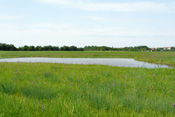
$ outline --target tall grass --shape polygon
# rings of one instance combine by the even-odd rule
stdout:
[[[0,79],[0,116],[175,116],[175,108],[173,104],[175,101],[174,97],[175,93],[175,86],[174,88],[175,80],[174,75],[175,73],[174,69],[156,69],[134,68],[126,68],[95,65],[72,65],[62,64],[40,63],[0,63],[0,70],[1,74]]]

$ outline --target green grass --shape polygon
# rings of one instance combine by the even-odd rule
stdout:
[[[161,64],[165,64],[173,66],[175,66],[175,52],[126,52],[108,51],[74,51],[68,52],[70,51],[14,51],[16,52],[10,51],[0,51],[0,58],[9,58],[26,57],[46,57],[63,58],[133,58],[137,60],[142,61],[153,63]]]
[[[174,83],[175,85],[174,69],[163,69],[127,68],[107,66],[97,65],[71,65],[63,64],[41,63],[0,63],[0,116],[63,116],[133,116],[169,116],[167,117],[175,116],[175,108],[172,103],[175,103],[175,90]]]

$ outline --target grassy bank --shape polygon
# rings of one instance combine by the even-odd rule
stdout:
[[[175,116],[175,108],[173,105],[175,101],[174,97],[175,93],[175,86],[174,88],[175,81],[174,76],[175,72],[174,69],[153,69],[131,68],[124,68],[95,65],[72,65],[60,64],[38,63],[0,63],[0,116]]]
[[[9,58],[26,57],[47,57],[64,58],[133,58],[137,60],[153,63],[164,64],[175,66],[175,52],[122,52],[106,51],[104,52],[100,51],[96,52],[90,51],[77,52],[59,51],[38,51],[34,52],[30,51],[15,51],[17,52],[9,51],[0,51],[0,58]]]

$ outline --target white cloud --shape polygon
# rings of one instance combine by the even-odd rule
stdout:
[[[22,19],[24,17],[20,16],[11,16],[5,15],[1,15],[0,18],[2,20],[9,20]]]
[[[48,24],[20,25],[4,24],[0,24],[0,42],[6,43],[10,43],[14,44],[18,46],[29,45],[56,45],[60,46],[67,45],[74,45],[78,46],[91,45],[101,45],[112,46],[112,45],[117,47],[121,46],[138,45],[142,45],[144,44],[150,46],[157,46],[161,44],[165,46],[168,46],[172,44],[173,38],[175,38],[175,34],[167,32],[161,33],[157,32],[148,32],[137,30],[133,30],[125,28],[117,27],[119,28],[105,27],[99,27],[79,28],[74,25],[68,24]],[[151,45],[154,41],[156,45]],[[165,40],[166,38],[166,42],[165,44]]]
[[[77,4],[78,0],[73,0],[75,1],[70,0],[37,0],[37,1],[50,4],[57,4],[66,5],[70,5],[74,3],[75,2],[76,2]]]
[[[0,24],[0,30],[17,30],[21,28],[21,26],[20,25],[12,24]]]
[[[33,32],[42,32],[47,35],[48,33],[48,35],[53,33],[54,34],[65,36],[65,37],[69,35],[70,36],[89,36],[100,37],[104,36],[113,37],[161,37],[161,36],[165,37],[169,37],[174,36],[175,38],[175,34],[171,32],[168,31],[163,33],[158,31],[156,32],[149,31],[151,32],[146,31],[130,29],[125,27],[126,28],[120,27],[97,27],[93,26],[88,28],[79,28],[72,24],[41,24],[25,25],[7,24],[0,24],[0,31],[7,31],[5,32],[11,31],[28,32],[26,31]]]
[[[125,12],[143,11],[169,11],[174,12],[175,10],[175,2],[121,2],[105,2],[107,3],[101,2],[103,3],[97,2],[88,2],[84,0],[36,0],[42,3],[50,4],[53,5],[57,5],[67,7],[80,9],[92,11],[108,11]]]
[[[104,17],[94,16],[85,16],[86,18],[94,20],[104,20],[105,18]]]
[[[31,29],[47,30],[51,30],[60,31],[68,30],[72,27],[74,26],[71,24],[33,24],[35,25],[30,25],[26,26],[26,28]]]

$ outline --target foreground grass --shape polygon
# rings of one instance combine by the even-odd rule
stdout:
[[[0,63],[0,116],[175,116],[175,108],[172,103],[175,103],[175,90],[174,83],[175,85],[174,69],[153,69],[131,68],[125,68],[95,65],[75,65],[43,63]]]
[[[33,51],[35,52],[29,51],[0,51],[0,58],[9,58],[26,57],[46,57],[63,58],[133,58],[137,60],[153,63],[162,64],[166,64],[168,65],[175,66],[175,52],[126,52],[108,51],[103,51],[105,52],[99,51],[77,51],[73,52],[67,51]]]

